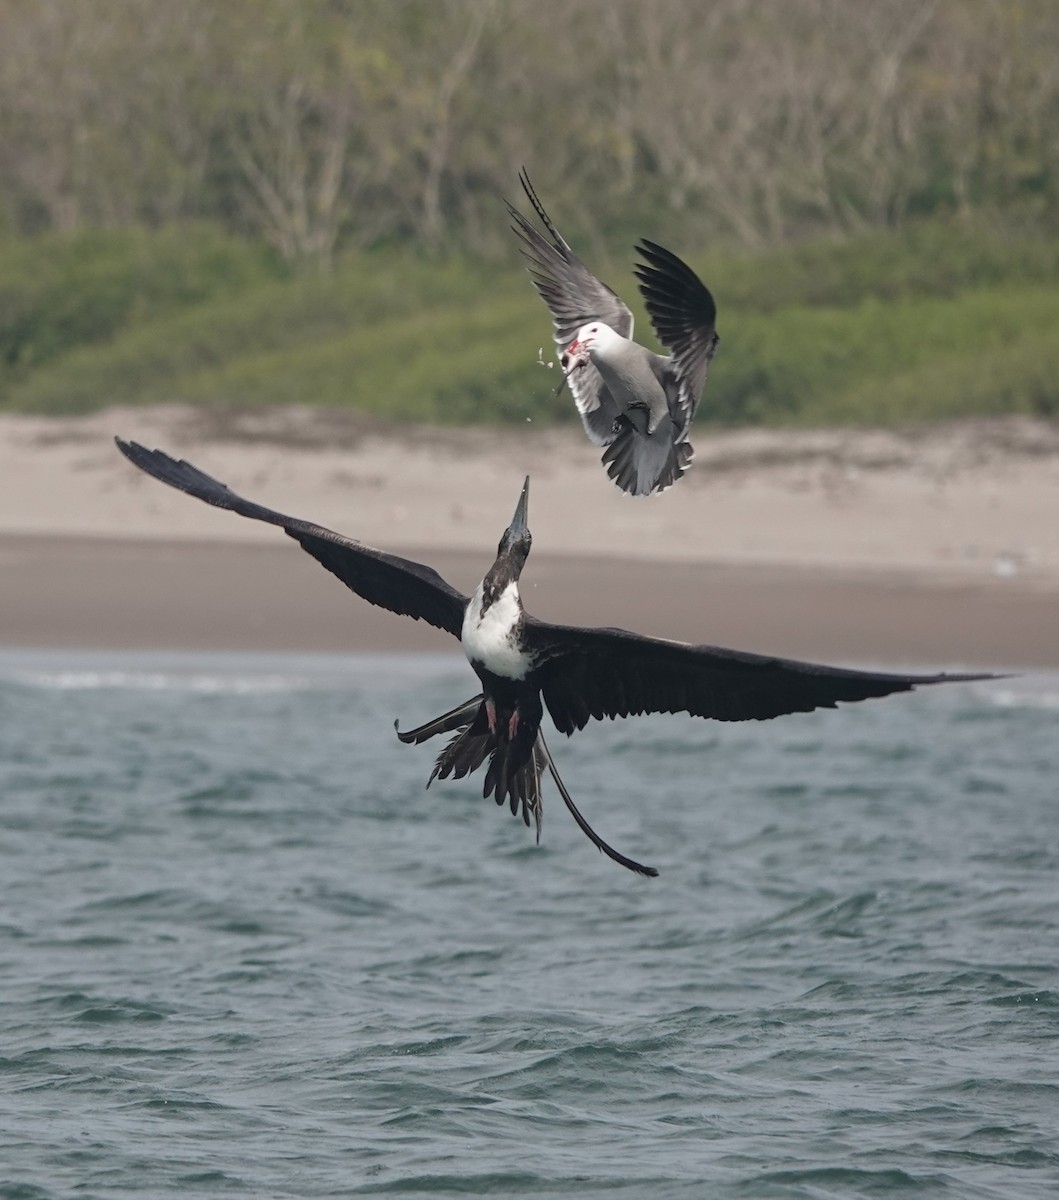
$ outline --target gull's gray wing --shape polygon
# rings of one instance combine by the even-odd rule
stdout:
[[[115,438],[119,450],[136,466],[158,480],[214,506],[232,511],[244,517],[277,525],[355,593],[370,603],[395,613],[422,620],[459,638],[468,598],[454,588],[430,567],[374,549],[319,525],[277,512],[240,497],[226,486],[185,461],[174,459],[160,450],[149,450],[141,445]]]
[[[704,389],[708,366],[720,341],[716,331],[716,305],[711,294],[692,269],[674,254],[652,241],[643,238],[636,249],[643,260],[635,269],[650,320],[658,338],[670,350],[679,414],[686,434]]]
[[[533,284],[552,315],[555,342],[562,359],[580,327],[593,321],[603,322],[627,339],[633,335],[633,314],[617,294],[589,271],[558,232],[535,193],[524,169],[520,174],[520,182],[544,229],[547,237],[511,204],[507,204]],[[568,377],[575,402],[590,439],[597,445],[606,445],[613,438],[613,426],[619,410],[595,367],[588,363]]]

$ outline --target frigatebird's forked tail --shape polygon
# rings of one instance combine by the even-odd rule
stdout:
[[[489,731],[483,694],[479,694],[456,708],[413,730],[402,732],[395,721],[397,736],[404,744],[419,744],[439,734],[459,731],[438,757],[427,786],[436,778],[462,778],[480,767],[487,757],[492,756],[483,791],[485,798],[494,793],[498,806],[505,800],[504,773],[498,766],[503,749],[498,744],[497,735]],[[530,755],[515,771],[506,773],[509,803],[512,814],[517,814],[520,807],[525,824],[529,827],[531,812],[535,820],[537,841],[539,845],[542,824],[541,775],[547,769],[575,822],[598,849],[614,861],[632,871],[651,877],[657,876],[658,871],[620,853],[603,840],[580,813],[558,773],[542,732],[538,726]]]

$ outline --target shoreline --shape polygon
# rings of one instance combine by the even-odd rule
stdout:
[[[523,475],[531,474],[530,522],[536,544],[523,581],[526,607],[545,621],[625,627],[644,634],[807,659],[869,665],[1018,669],[1059,667],[1059,422],[1007,417],[901,430],[695,430],[695,464],[678,486],[646,501],[623,496],[611,484],[579,428],[444,429],[387,425],[349,413],[293,407],[243,412],[174,406],[148,409],[118,408],[71,419],[0,414],[0,645],[78,648],[453,651],[451,639],[422,625],[369,608],[273,528],[212,508],[144,476],[123,459],[112,442],[115,433],[189,459],[247,497],[433,566],[466,593],[476,585],[513,510]]]
[[[666,562],[636,563],[609,557],[580,557],[534,552],[523,577],[526,608],[541,619],[574,624],[617,626],[673,640],[721,645],[785,657],[892,668],[1025,670],[1059,668],[1059,591],[1014,579],[968,580],[909,572],[887,573],[769,565]],[[461,653],[446,633],[372,607],[358,598],[295,545],[279,539],[270,544],[0,534],[0,563],[6,583],[0,594],[0,645],[78,650],[134,650]],[[486,561],[478,553],[422,549],[409,557],[428,561],[465,593],[474,587]]]

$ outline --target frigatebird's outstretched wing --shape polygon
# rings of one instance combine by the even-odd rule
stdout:
[[[534,676],[539,679],[543,698],[558,730],[568,734],[584,727],[591,718],[620,717],[645,713],[682,713],[725,721],[760,720],[910,690],[919,685],[995,678],[990,675],[908,675],[864,672],[713,647],[646,638],[620,629],[589,629],[548,624],[526,616],[523,637],[534,658]]]
[[[135,465],[158,480],[210,504],[252,519],[278,525],[326,568],[366,601],[395,613],[422,620],[459,638],[468,599],[429,567],[374,549],[319,525],[273,511],[239,496],[226,486],[185,461],[174,459],[160,450],[149,450],[141,445],[115,438],[118,448]]]

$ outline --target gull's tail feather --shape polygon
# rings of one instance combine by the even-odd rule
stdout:
[[[647,495],[665,490],[672,485],[686,472],[693,458],[693,448],[687,440],[674,441],[672,423],[667,417],[653,434],[640,433],[628,423],[606,448],[601,460],[607,469],[607,474],[621,490],[634,495]]]

